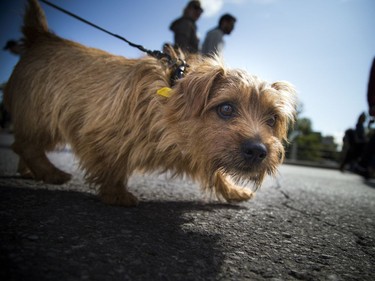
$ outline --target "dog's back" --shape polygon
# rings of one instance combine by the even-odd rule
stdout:
[[[14,70],[5,88],[6,100],[11,112],[15,139],[12,149],[20,156],[19,172],[23,176],[29,176],[48,183],[63,183],[69,180],[70,176],[54,167],[47,158],[45,153],[54,149],[57,145],[69,143],[80,160],[80,165],[97,179],[100,168],[103,158],[102,152],[107,150],[103,146],[113,145],[111,152],[123,149],[124,140],[133,143],[140,139],[148,139],[146,125],[142,126],[142,131],[131,122],[145,116],[159,120],[155,115],[160,115],[160,110],[149,110],[151,104],[159,109],[157,102],[150,102],[159,98],[155,97],[158,89],[168,86],[169,78],[169,70],[154,58],[130,59],[110,54],[102,50],[86,47],[78,43],[61,38],[49,31],[44,13],[36,0],[30,0],[24,19],[23,31],[25,38],[26,50]],[[108,165],[114,163],[113,158],[117,159],[117,153],[108,153],[112,159],[106,159]],[[114,137],[126,135],[126,139],[119,141]],[[133,131],[139,131],[141,135],[128,136]]]
[[[114,96],[118,93],[110,93],[107,88],[103,89],[103,85],[119,85],[119,81],[124,80],[124,73],[133,61],[118,56],[114,56],[101,50],[86,47],[78,43],[61,38],[49,31],[45,15],[37,0],[29,0],[24,17],[24,22],[22,29],[24,36],[26,50],[14,70],[4,90],[4,100],[13,117],[15,134],[34,131],[43,129],[54,137],[53,143],[63,142],[60,132],[57,128],[61,128],[61,122],[68,123],[72,126],[82,119],[81,112],[87,112],[84,107],[91,105],[87,100],[94,96],[93,100],[101,104],[97,106],[104,106],[106,96],[109,103],[114,101]],[[118,88],[112,87],[113,92]]]

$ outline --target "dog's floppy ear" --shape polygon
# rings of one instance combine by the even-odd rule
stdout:
[[[285,114],[290,121],[293,121],[295,118],[297,106],[297,98],[296,91],[293,85],[288,82],[284,81],[279,81],[272,84],[271,87],[277,90],[279,99],[280,109],[282,109],[282,113]]]
[[[275,89],[278,93],[277,98],[278,96],[277,105],[278,103],[278,108],[281,114],[280,118],[283,120],[280,132],[279,132],[281,137],[286,140],[288,127],[293,125],[295,121],[297,112],[297,98],[296,91],[293,85],[287,82],[283,81],[272,83],[271,87]]]
[[[197,117],[201,115],[210,98],[210,94],[212,93],[212,89],[215,84],[219,83],[219,80],[222,79],[225,70],[221,67],[208,67],[202,66],[202,67],[193,71],[180,81],[178,87],[179,87],[178,92],[180,96],[180,101],[183,101],[184,111],[184,118]]]

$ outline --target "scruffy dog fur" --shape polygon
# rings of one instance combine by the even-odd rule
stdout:
[[[173,175],[187,175],[201,184],[202,188],[229,202],[238,202],[250,199],[254,191],[237,185],[252,182],[258,187],[266,174],[273,175],[284,156],[283,140],[285,142],[288,127],[294,120],[296,104],[295,92],[292,86],[285,82],[268,83],[241,70],[226,68],[219,58],[191,58],[185,77],[176,81],[168,98],[156,93],[162,87],[170,87],[171,70],[164,62],[150,57],[132,59],[116,56],[63,39],[49,32],[44,13],[36,0],[30,0],[24,19],[23,31],[27,50],[18,63],[5,89],[5,98],[13,117],[15,141],[11,148],[20,156],[18,172],[23,176],[53,184],[62,184],[70,180],[72,176],[54,167],[45,154],[60,145],[70,144],[85,174],[88,183],[98,186],[100,199],[109,204],[131,206],[138,204],[137,198],[128,191],[127,181],[133,172],[169,171]]]

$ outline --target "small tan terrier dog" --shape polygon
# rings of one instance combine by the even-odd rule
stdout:
[[[13,116],[15,141],[11,148],[20,156],[18,172],[23,176],[53,184],[62,184],[70,180],[71,176],[55,167],[46,156],[46,152],[51,151],[59,145],[70,144],[85,174],[88,183],[99,186],[99,196],[105,203],[132,207],[138,203],[137,198],[128,191],[128,178],[136,171],[150,172],[155,171],[161,172],[168,171],[177,176],[187,175],[200,182],[202,188],[229,202],[239,202],[250,199],[254,191],[236,184],[253,182],[257,188],[266,174],[273,175],[285,156],[282,141],[286,140],[288,127],[294,120],[296,108],[296,97],[294,88],[286,82],[268,83],[239,69],[227,69],[218,58],[190,58],[185,76],[170,86],[171,68],[164,62],[151,57],[132,59],[116,56],[63,39],[49,32],[44,13],[36,0],[30,0],[25,14],[23,29],[26,51],[15,68],[5,89],[5,100]]]

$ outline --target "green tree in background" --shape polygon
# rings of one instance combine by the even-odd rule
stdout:
[[[330,136],[324,138],[320,132],[314,132],[312,125],[312,121],[308,118],[304,117],[300,117],[302,110],[302,106],[300,106],[298,112],[296,123],[294,127],[290,129],[289,134],[290,142],[287,146],[286,158],[294,160],[311,161],[315,162],[330,161],[338,161],[339,154],[337,151],[337,144],[334,143],[334,138]]]

